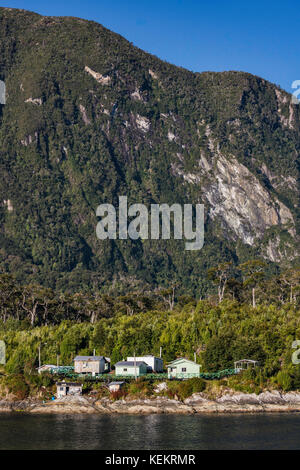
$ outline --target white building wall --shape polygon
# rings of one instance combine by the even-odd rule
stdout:
[[[134,363],[134,360],[138,361],[142,361],[146,363],[149,367],[150,366],[153,371],[158,372],[162,372],[163,370],[163,360],[160,358],[153,356],[139,356],[135,357],[127,357],[127,361],[133,361]]]

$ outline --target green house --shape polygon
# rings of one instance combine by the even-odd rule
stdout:
[[[141,361],[121,361],[115,364],[115,375],[118,376],[133,376],[131,377],[145,375],[147,372],[147,365],[145,362]]]
[[[199,377],[200,373],[201,365],[198,364],[193,361],[189,360],[185,358],[177,358],[177,359],[173,361],[167,365],[168,374],[168,378],[186,378]]]

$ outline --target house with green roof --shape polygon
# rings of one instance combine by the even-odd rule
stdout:
[[[185,378],[200,377],[201,365],[195,362],[182,357],[176,359],[167,365],[168,374],[168,378]]]

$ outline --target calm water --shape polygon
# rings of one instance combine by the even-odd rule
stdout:
[[[151,450],[160,449],[170,450],[181,449],[193,450],[198,449],[300,449],[300,414],[267,414],[245,415],[204,415],[188,416],[165,415],[131,416],[122,415],[118,416],[80,415],[67,416],[59,415],[42,415],[10,414],[0,414],[0,449],[74,449],[135,450],[147,448]]]

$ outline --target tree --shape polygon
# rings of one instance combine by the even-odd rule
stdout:
[[[292,303],[296,304],[296,296],[300,289],[300,269],[290,269],[286,271],[280,276],[280,279],[283,283],[289,287],[289,301],[292,305]]]
[[[235,340],[235,337],[232,332],[227,332],[225,333],[211,338],[206,345],[206,349],[203,355],[203,359],[205,371],[217,372],[217,371],[226,369],[227,368],[233,368],[233,352],[232,347]]]
[[[231,295],[232,299],[239,300],[240,300],[242,289],[242,283],[238,280],[234,278],[229,278],[227,282],[227,292]]]
[[[250,260],[238,266],[242,272],[244,280],[243,285],[246,287],[252,287],[252,305],[254,309],[256,306],[256,298],[255,294],[257,286],[261,283],[265,276],[263,270],[266,265],[263,261],[259,260]]]
[[[0,298],[1,314],[3,322],[5,323],[9,315],[9,312],[14,311],[14,307],[16,295],[18,290],[13,279],[11,275],[5,274],[0,275]]]
[[[177,284],[173,284],[170,288],[166,289],[164,289],[159,292],[165,303],[169,308],[170,312],[171,311],[174,309],[175,297],[175,290],[177,286]]]
[[[33,326],[38,316],[39,308],[43,306],[45,303],[44,297],[45,293],[45,289],[38,285],[31,285],[25,286],[22,290],[22,308],[26,311],[28,315],[30,320],[30,324]]]
[[[208,271],[208,278],[213,281],[214,284],[217,285],[219,303],[223,300],[225,292],[226,287],[232,270],[232,263],[230,262],[226,262],[218,265],[217,267],[211,268]]]

